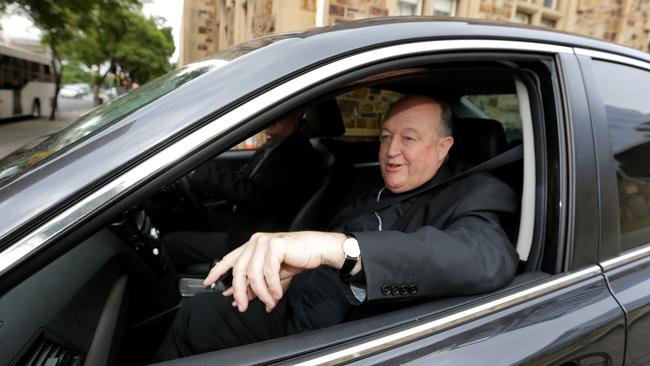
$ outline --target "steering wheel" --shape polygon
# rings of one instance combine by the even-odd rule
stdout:
[[[202,202],[192,188],[192,184],[188,175],[184,175],[179,179],[175,181],[172,185],[177,192],[179,193],[189,206],[191,210],[197,213],[204,215],[205,211]]]

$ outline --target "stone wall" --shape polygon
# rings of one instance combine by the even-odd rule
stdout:
[[[386,0],[330,0],[328,12],[329,16],[329,23],[332,24],[343,22],[349,20],[369,18],[375,17],[388,16],[389,12],[387,7]]]
[[[251,32],[253,37],[257,37],[274,33],[275,31],[275,18],[273,14],[273,0],[249,0],[248,5],[252,10],[252,26]]]
[[[401,96],[401,94],[385,90],[370,88],[361,88],[336,97],[346,129],[346,135],[351,136],[377,136],[384,114],[388,110],[389,106]]]
[[[585,35],[610,41],[614,41],[618,30],[619,20],[623,13],[623,0],[578,0],[576,22],[569,30]]]
[[[502,21],[510,21],[512,17],[513,12],[513,8],[515,4],[516,0],[481,0],[479,6],[479,13],[481,19]]]

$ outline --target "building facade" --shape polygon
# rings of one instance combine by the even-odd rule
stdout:
[[[648,52],[650,48],[650,0],[184,0],[179,66],[201,59],[230,46],[262,35],[294,31],[358,19],[373,17],[403,15],[427,15],[461,17],[522,23],[552,28],[616,42]]]

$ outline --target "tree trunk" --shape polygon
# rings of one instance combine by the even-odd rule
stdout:
[[[58,59],[57,54],[55,48],[51,46],[52,55],[52,59],[51,64],[55,79],[55,91],[51,105],[50,119],[51,121],[55,120],[56,116],[56,112],[58,107],[58,96],[60,89],[61,79],[61,75],[64,67],[60,60]],[[57,67],[57,63],[62,66],[61,67],[60,71]]]
[[[106,77],[107,77],[108,73],[110,73],[111,67],[109,67],[109,69],[100,77],[96,78],[96,83],[94,87],[94,95],[95,105],[100,105],[102,101],[100,100],[99,93],[102,84]],[[97,65],[98,67],[98,74],[99,72],[99,66],[101,65]]]

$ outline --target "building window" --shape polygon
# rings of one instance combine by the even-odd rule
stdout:
[[[456,6],[457,0],[435,0],[433,10],[433,15],[438,16],[454,16],[456,12]]]
[[[404,16],[421,15],[421,2],[418,0],[399,0],[397,6],[397,16]]]
[[[207,33],[207,28],[205,27],[200,26],[198,29],[198,33],[203,34]]]
[[[531,24],[531,16],[530,14],[518,11],[517,13],[516,11],[514,18],[513,17],[513,22],[523,24]]]
[[[557,4],[556,5],[557,0],[544,0],[543,3],[544,7],[550,8],[551,9],[555,9]]]
[[[557,21],[553,19],[543,18],[541,20],[541,25],[547,27],[551,28],[555,28],[556,22]]]

